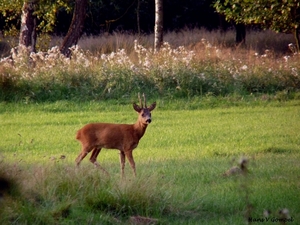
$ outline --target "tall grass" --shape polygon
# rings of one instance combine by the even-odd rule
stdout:
[[[97,170],[86,167],[76,169],[75,167],[58,163],[46,165],[38,165],[29,167],[21,163],[12,165],[2,162],[0,164],[1,178],[9,184],[7,189],[1,197],[1,205],[0,218],[1,224],[61,224],[67,221],[76,221],[80,223],[90,223],[113,224],[129,215],[140,215],[156,217],[160,217],[169,210],[169,196],[163,192],[163,186],[159,189],[152,189],[157,183],[157,178],[151,177],[132,180],[121,180],[114,177],[110,178],[101,176]],[[90,213],[77,213],[77,211],[88,212]]]
[[[73,47],[71,60],[64,58],[56,47],[51,48],[48,52],[28,53],[26,49],[12,50],[12,57],[1,60],[0,65],[0,72],[1,76],[0,85],[1,89],[0,96],[0,101],[24,101],[31,102],[66,100],[89,100],[129,98],[139,92],[144,92],[149,96],[158,96],[187,97],[212,95],[217,96],[263,94],[274,96],[278,93],[284,98],[299,98],[299,55],[294,52],[288,50],[289,36],[277,35],[269,32],[257,33],[249,36],[250,43],[248,48],[237,48],[228,42],[228,38],[232,33],[211,33],[201,30],[184,30],[176,33],[172,32],[166,34],[165,43],[159,53],[154,53],[151,47],[152,36],[137,36],[121,33],[98,37],[86,37],[81,40],[78,47]],[[283,53],[277,46],[282,47],[287,50]],[[271,46],[272,41],[277,45]]]

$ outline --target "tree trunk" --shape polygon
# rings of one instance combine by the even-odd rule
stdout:
[[[299,34],[299,30],[296,28],[295,27],[294,36],[296,44],[297,52],[298,54],[300,51],[300,43]]]
[[[60,52],[66,56],[69,57],[71,53],[70,49],[69,48],[77,44],[80,37],[81,37],[84,24],[84,22],[86,15],[86,11],[88,0],[75,0],[75,6],[72,19],[67,35],[66,35],[60,48]]]
[[[245,45],[246,41],[246,26],[243,24],[237,24],[235,25],[236,31],[236,44],[240,46],[241,45]]]
[[[155,21],[154,36],[155,34],[154,41],[154,50],[158,52],[163,42],[163,0],[155,0]]]
[[[140,0],[138,0],[137,3],[137,7],[136,11],[137,15],[137,25],[138,34],[139,38],[141,34],[140,23]]]
[[[36,50],[36,40],[37,36],[36,31],[36,16],[32,13],[34,13],[35,5],[36,3],[32,1],[30,2],[25,1],[23,5],[21,19],[21,26],[19,40],[19,46],[25,46],[26,48],[30,47],[30,52],[35,52]]]

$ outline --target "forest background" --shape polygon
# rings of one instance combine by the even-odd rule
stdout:
[[[103,32],[123,31],[138,32],[138,25],[142,33],[152,33],[154,28],[155,15],[154,11],[155,7],[154,1],[144,0],[137,1],[137,0],[112,1],[104,0],[105,1],[95,0],[89,2],[84,27],[84,33],[88,35],[98,35]],[[200,1],[192,0],[186,1],[174,0],[176,1],[164,0],[164,27],[166,31],[178,30],[186,27],[191,28],[198,28],[203,27],[209,30],[220,28],[220,16],[215,11],[212,0],[204,0]],[[72,17],[72,12],[67,8],[61,7],[56,13],[56,22],[52,34],[55,35],[65,35],[68,30]],[[0,30],[3,30],[13,24],[19,24],[20,17],[8,23],[3,15],[0,15]],[[139,15],[139,26],[137,20],[137,15]],[[69,7],[73,7],[71,3]]]

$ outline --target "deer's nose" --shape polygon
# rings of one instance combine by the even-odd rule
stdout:
[[[147,123],[151,123],[152,120],[150,118],[146,120]]]

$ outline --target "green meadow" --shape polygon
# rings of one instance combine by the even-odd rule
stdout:
[[[211,225],[256,224],[300,224],[300,73],[299,54],[290,48],[293,37],[268,31],[247,33],[247,46],[234,46],[234,31],[224,33],[194,29],[166,33],[165,42],[159,52],[152,52],[153,36],[122,33],[82,38],[77,46],[71,48],[72,58],[66,58],[61,54],[53,36],[52,44],[34,53],[22,48],[12,49],[11,57],[0,59],[0,224],[164,224],[207,224]],[[137,177],[133,176],[130,166],[126,164],[125,170],[126,178],[121,180],[118,150],[102,150],[97,161],[108,171],[109,176],[93,166],[86,157],[78,169],[75,165],[75,159],[80,151],[80,143],[75,140],[76,131],[86,124],[92,122],[134,123],[138,117],[131,104],[137,100],[137,93],[145,93],[149,104],[156,100],[157,108],[152,112],[153,121],[133,153],[136,164]]]
[[[148,127],[146,133],[133,153],[137,169],[137,178],[133,177],[130,165],[126,163],[125,171],[126,177],[123,181],[120,176],[119,156],[117,150],[102,150],[98,157],[98,162],[109,172],[108,176],[93,166],[86,157],[78,169],[74,161],[80,151],[80,144],[75,139],[75,132],[88,122],[135,123],[137,116],[131,105],[133,98],[119,102],[114,100],[85,102],[59,101],[52,103],[0,103],[0,110],[0,177],[1,190],[0,203],[0,224],[223,224],[300,224],[300,203],[299,199],[300,187],[300,100],[280,101],[240,101],[236,103],[222,99],[200,97],[187,100],[179,99],[173,101],[167,98],[149,99],[148,102],[157,101],[157,108],[152,112],[153,121]],[[238,169],[236,175],[225,172],[234,167]]]

